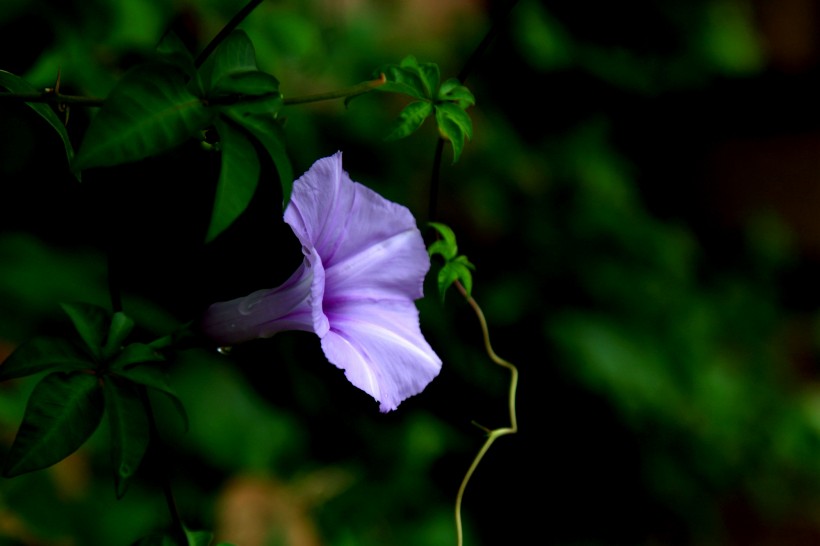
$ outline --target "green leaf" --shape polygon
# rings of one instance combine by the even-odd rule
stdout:
[[[460,107],[452,103],[440,103],[435,105],[435,111],[436,119],[441,136],[451,142],[453,149],[453,164],[460,158],[464,143],[465,138],[472,139],[472,123],[468,114]]]
[[[209,93],[224,77],[240,72],[258,71],[254,47],[250,39],[243,30],[234,30],[211,54],[200,69],[200,73]]]
[[[432,98],[432,94],[427,93],[429,87],[425,83],[421,68],[416,58],[412,55],[408,55],[402,59],[399,65],[399,69],[403,72],[404,76],[408,81],[412,81],[414,86],[423,93],[426,98]]]
[[[281,95],[279,91],[279,82],[274,76],[258,70],[254,46],[244,30],[235,30],[226,38],[208,58],[200,69],[201,77],[206,83],[209,100],[228,95],[243,95],[278,99],[281,104]],[[275,111],[269,108],[268,111]],[[276,103],[272,102],[268,106]]]
[[[460,108],[465,109],[475,104],[475,98],[468,88],[463,85],[455,78],[451,78],[444,82],[439,89],[435,99],[438,101],[447,101],[456,103]]]
[[[103,344],[109,329],[109,314],[107,310],[99,306],[83,303],[64,303],[60,305],[68,315],[74,325],[76,330],[93,357],[98,361],[102,360],[103,350]]]
[[[442,238],[432,243],[428,248],[428,253],[431,257],[435,254],[440,254],[447,262],[456,257],[458,249],[454,232],[450,227],[442,223],[434,222],[428,222],[428,225],[436,230]]]
[[[472,271],[476,267],[468,261],[467,257],[462,255],[457,257],[456,259],[449,263],[457,270],[458,278],[464,287],[468,297],[471,296],[473,281],[472,280]]]
[[[98,427],[104,410],[104,403],[101,389],[96,375],[81,373],[52,373],[43,378],[35,387],[30,396],[22,422],[3,467],[2,476],[11,477],[48,467],[60,461],[78,449]]]
[[[117,312],[112,315],[109,331],[104,347],[102,349],[103,358],[107,360],[111,358],[122,349],[123,344],[125,340],[132,331],[135,325],[132,319],[121,312]]]
[[[160,59],[176,66],[182,70],[189,78],[194,78],[196,71],[194,59],[192,54],[175,32],[169,32],[163,36],[157,47],[157,53]]]
[[[377,91],[408,95],[413,98],[421,100],[429,100],[429,97],[425,97],[423,85],[418,79],[417,84],[418,88],[404,81],[392,81],[391,78],[395,78],[397,74],[393,74],[388,71],[385,75],[387,82],[374,89]]]
[[[189,421],[185,408],[181,401],[168,383],[166,371],[161,366],[154,364],[141,364],[128,367],[118,368],[115,373],[119,376],[127,379],[135,383],[149,387],[159,391],[170,398],[183,420],[185,430],[187,430]]]
[[[472,284],[472,276],[471,271],[475,268],[468,260],[466,256],[457,256],[458,250],[455,233],[447,225],[436,222],[428,222],[428,225],[437,231],[441,238],[431,244],[428,248],[428,255],[440,254],[445,259],[445,264],[439,272],[437,279],[440,296],[443,302],[446,291],[457,279],[463,285],[468,296],[471,296]]]
[[[164,152],[178,145],[210,124],[214,112],[205,107],[201,99],[186,88],[186,75],[177,67],[168,63],[147,63],[131,69],[113,89],[100,110],[91,122],[72,168],[76,171],[91,167],[108,166],[134,161]]]
[[[206,236],[206,242],[210,242],[227,228],[244,212],[251,201],[257,187],[260,173],[260,164],[256,149],[243,131],[233,125],[232,121],[219,117],[216,122],[216,129],[220,137],[220,145],[222,161],[210,223]]]
[[[284,132],[279,121],[273,115],[253,114],[244,111],[239,104],[238,106],[224,110],[228,116],[250,132],[262,145],[271,158],[277,171],[281,185],[283,202],[282,209],[286,208],[290,200],[293,182],[293,172],[286,149]]]
[[[147,449],[150,437],[148,420],[137,384],[125,381],[119,381],[112,377],[107,377],[103,385],[105,404],[111,435],[111,452],[117,498],[122,498]]]
[[[418,64],[416,69],[425,88],[425,95],[430,98],[434,98],[439,88],[440,80],[440,71],[438,65],[434,63],[421,63],[423,64]]]
[[[160,362],[165,360],[163,356],[155,349],[148,344],[138,343],[131,343],[123,348],[110,363],[109,370],[114,373],[119,373],[132,366],[149,362]]]
[[[74,371],[93,369],[96,365],[90,358],[69,341],[61,338],[38,337],[30,340],[21,345],[0,364],[0,381],[32,375],[44,371]]]
[[[416,101],[407,105],[400,114],[389,134],[384,139],[390,141],[406,137],[417,130],[428,116],[432,113],[433,109],[432,103],[428,101]]]
[[[279,89],[279,82],[275,77],[267,73],[256,70],[255,71],[241,72],[229,74],[219,80],[214,86],[210,96],[235,95],[240,95],[256,97],[267,96],[282,99]]]
[[[387,82],[376,89],[383,91],[405,94],[418,99],[430,100],[436,95],[440,81],[440,69],[435,63],[419,63],[414,56],[410,55],[402,60],[399,65],[392,64],[384,65],[378,72],[385,75]]]
[[[455,256],[455,252],[445,241],[441,240],[437,240],[430,244],[428,248],[428,253],[431,257],[436,254],[440,255],[446,260],[450,259]]]
[[[472,284],[472,276],[471,269],[475,268],[464,256],[460,256],[454,260],[447,262],[440,271],[437,278],[439,291],[442,301],[446,292],[453,283],[457,280],[463,285],[468,296],[471,296]]]
[[[405,94],[417,99],[431,99],[432,95],[427,93],[427,87],[422,79],[417,62],[413,56],[409,56],[404,58],[400,65],[390,64],[380,67],[379,74],[384,74],[387,82],[376,88],[378,91]]]
[[[196,531],[192,531],[186,528],[185,530],[186,536],[188,540],[188,546],[208,546],[211,542],[213,537],[213,533],[208,531],[202,530]]]
[[[217,100],[216,108],[220,111],[230,111],[235,113],[229,117],[238,117],[254,115],[268,115],[272,114],[276,117],[284,104],[281,94],[266,94],[255,96],[236,95],[229,97],[222,97]],[[224,108],[219,105],[222,100],[228,102],[228,108]]]
[[[65,126],[49,105],[42,103],[37,103],[31,102],[26,104],[43,118],[57,133],[60,137],[63,143],[69,165],[74,159],[74,150]],[[25,94],[36,94],[41,92],[23,79],[6,71],[0,70],[0,85],[12,93]],[[80,180],[80,175],[75,172],[75,176]]]
[[[435,106],[438,121],[441,117],[451,120],[468,139],[472,139],[472,122],[470,117],[465,110],[454,104],[450,103],[440,103]]]
[[[168,394],[174,394],[167,380],[167,374],[163,366],[155,362],[140,361],[140,362],[125,366],[119,366],[111,368],[112,373],[136,383],[159,390]],[[150,346],[144,345],[141,347],[150,349]]]

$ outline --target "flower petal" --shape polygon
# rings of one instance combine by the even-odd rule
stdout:
[[[336,260],[326,271],[326,292],[325,305],[331,305],[336,298],[353,299],[405,299],[414,300],[422,297],[424,278],[430,267],[430,260],[425,248],[420,232],[414,228],[396,234],[342,260]]]
[[[380,404],[380,411],[385,412],[395,409],[403,400],[420,392],[438,375],[442,362],[425,340],[420,330],[418,311],[411,300],[395,300],[374,302],[352,302],[336,305],[332,310],[325,308],[332,328],[322,339],[322,348],[329,361],[345,371],[346,377],[352,384],[373,396]]]
[[[301,330],[314,332],[321,336],[325,334],[329,328],[328,321],[322,310],[322,302],[325,284],[325,273],[320,259],[314,252],[307,256],[290,278],[277,288],[256,291],[247,296],[228,301],[212,304],[205,312],[199,325],[205,334],[218,343],[229,345],[259,338],[266,338],[285,330]]]
[[[331,269],[335,264],[343,262],[406,231],[418,232],[413,214],[404,206],[388,201],[372,190],[352,180],[342,168],[342,153],[338,152],[332,156],[316,161],[307,172],[294,183],[291,201],[284,214],[284,219],[292,228],[303,246],[316,248],[326,269]],[[419,233],[420,248],[414,248],[415,253],[422,252],[427,255]]]

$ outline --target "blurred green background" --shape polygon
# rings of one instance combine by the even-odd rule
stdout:
[[[820,391],[818,383],[820,217],[819,6],[807,0],[641,0],[627,3],[519,1],[504,20],[507,3],[483,1],[267,0],[242,25],[256,46],[260,67],[276,75],[286,98],[341,88],[371,78],[377,67],[412,54],[454,77],[495,20],[498,33],[466,81],[475,94],[474,137],[455,166],[445,149],[436,218],[455,229],[461,250],[477,266],[474,294],[488,317],[495,350],[520,368],[519,434],[499,439],[480,466],[463,499],[467,545],[800,545],[820,542]],[[170,451],[162,461],[148,460],[123,501],[115,500],[104,426],[81,451],[51,469],[0,482],[0,545],[124,545],[168,523],[155,469],[169,467],[185,522],[243,546],[455,545],[453,505],[459,482],[484,438],[471,420],[488,427],[506,426],[507,374],[484,356],[476,318],[453,291],[441,305],[431,276],[421,308],[422,329],[445,363],[440,376],[423,392],[386,416],[324,359],[315,336],[294,332],[235,348],[228,358],[205,350],[186,350],[171,371],[192,420],[187,434],[164,399],[156,398]],[[275,179],[270,168],[247,214],[212,245],[203,245],[219,159],[194,144],[137,164],[87,172],[81,187],[70,177],[58,137],[27,107],[4,100],[0,115],[0,354],[34,335],[65,330],[57,302],[80,300],[107,305],[105,248],[113,244],[124,268],[125,308],[151,337],[195,317],[208,303],[280,284],[301,259],[298,246],[277,212]],[[147,57],[166,29],[174,30],[198,52],[241,6],[243,1],[77,0],[6,0],[0,7],[0,68],[25,77],[38,87],[52,86],[59,69],[64,92],[103,97],[127,68]],[[426,222],[436,131],[430,123],[404,141],[382,141],[404,99],[374,92],[344,105],[339,101],[286,108],[288,148],[297,174],[339,149],[352,177],[412,209],[421,225]],[[0,453],[12,442],[34,378],[0,384]],[[67,128],[78,144],[91,112],[72,107]]]

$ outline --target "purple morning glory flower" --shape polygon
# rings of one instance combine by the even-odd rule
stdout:
[[[423,297],[423,280],[430,267],[430,260],[413,216],[407,208],[387,200],[368,188],[351,180],[342,167],[342,154],[338,152],[332,156],[318,160],[295,184],[284,218],[301,242],[304,260],[290,278],[277,288],[257,291],[245,297],[210,305],[202,320],[202,330],[219,344],[229,345],[257,338],[266,338],[284,330],[312,331],[320,337],[322,349],[330,362],[344,370],[349,382],[376,398],[382,412],[392,411],[405,399],[420,392],[439,372],[442,363],[421,334],[415,299]]]

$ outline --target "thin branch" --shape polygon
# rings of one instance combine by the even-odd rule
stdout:
[[[99,107],[103,105],[105,99],[94,97],[61,94],[51,90],[47,90],[40,93],[32,93],[28,94],[8,92],[0,92],[0,101],[5,100],[25,102],[44,103],[59,105],[78,105],[92,107]]]
[[[460,82],[464,84],[469,75],[478,63],[478,61],[487,49],[497,34],[499,29],[506,21],[515,6],[519,0],[511,0],[503,9],[500,15],[494,20],[492,25],[481,41],[476,47],[462,68],[457,77]]]
[[[263,0],[250,0],[240,11],[235,14],[232,18],[205,47],[195,59],[195,66],[199,68],[224,39],[260,4]]]
[[[366,81],[344,89],[316,94],[286,98],[283,101],[284,105],[294,105],[343,98],[351,98],[368,92],[386,83],[386,76],[382,73],[378,79]]]
[[[440,181],[440,177],[441,163],[445,141],[443,138],[438,138],[436,145],[430,183],[428,205],[428,222],[432,222],[437,221],[437,204]]]
[[[0,92],[0,100],[54,104],[59,106],[64,105],[76,105],[92,107],[102,107],[106,99],[93,97],[70,95],[64,95],[50,89],[39,93],[24,93]],[[358,84],[342,89],[309,95],[290,97],[283,100],[283,105],[296,105],[344,98],[348,99],[369,92],[386,83],[386,78],[383,73],[379,78],[362,82]],[[236,98],[230,97],[222,100],[210,100],[209,105],[231,104],[231,101],[236,102]]]

